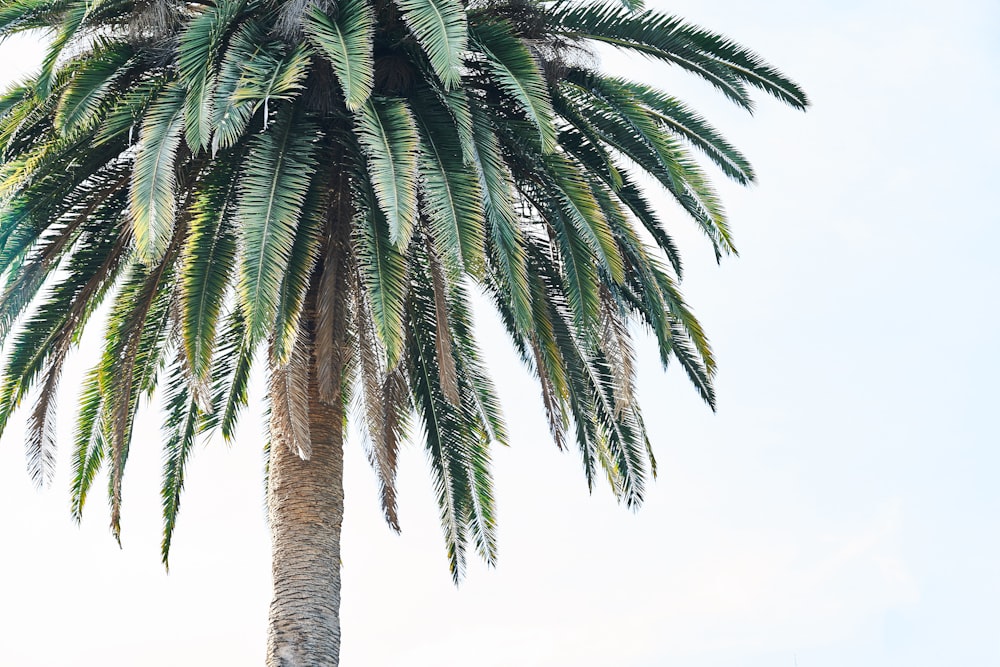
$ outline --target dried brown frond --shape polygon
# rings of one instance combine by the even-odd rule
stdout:
[[[307,333],[303,324],[300,320],[295,342],[290,357],[285,364],[272,367],[269,388],[269,397],[271,405],[271,430],[272,439],[282,442],[295,454],[304,460],[308,460],[312,453],[311,435],[309,424],[309,366],[311,351]]]
[[[410,410],[409,389],[404,369],[401,364],[388,372],[382,389],[383,403],[385,407],[384,435],[379,454],[381,471],[380,482],[383,509],[387,520],[395,530],[399,530],[397,511],[395,480],[398,462],[398,450],[401,442],[406,436]]]
[[[457,370],[454,354],[454,344],[448,319],[447,286],[443,267],[433,246],[429,235],[424,234],[434,295],[436,328],[435,343],[440,386],[446,400],[454,406],[459,406],[460,400]]]
[[[128,27],[129,35],[132,40],[153,48],[167,48],[173,36],[178,32],[181,18],[181,4],[170,0],[139,0],[134,4]]]
[[[303,36],[303,18],[312,7],[317,7],[326,14],[336,15],[336,3],[329,0],[283,0],[278,6],[274,23],[274,33],[292,42],[299,42]]]
[[[394,530],[399,531],[395,484],[399,444],[406,436],[410,413],[410,397],[405,368],[402,359],[394,368],[386,369],[386,353],[374,328],[374,319],[364,291],[360,286],[359,266],[352,267],[353,318],[358,350],[363,407],[367,434],[367,455],[378,480],[384,516]]]
[[[345,358],[348,320],[346,299],[348,291],[351,221],[352,208],[349,197],[349,183],[346,175],[340,175],[334,188],[325,231],[326,246],[323,258],[322,270],[316,295],[315,349],[318,387],[321,400],[332,404],[340,395],[342,378],[347,362]]]

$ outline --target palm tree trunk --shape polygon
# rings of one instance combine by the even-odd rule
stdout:
[[[340,397],[330,403],[321,400],[317,379],[315,346],[311,344],[308,391],[309,420],[312,451],[309,460],[303,460],[286,445],[285,438],[272,427],[268,491],[268,509],[272,540],[273,597],[270,609],[267,667],[334,667],[338,666],[341,634],[339,614],[341,583],[340,537],[344,508],[343,472],[343,409]],[[303,325],[310,329],[310,339],[314,339],[313,322],[303,314]]]

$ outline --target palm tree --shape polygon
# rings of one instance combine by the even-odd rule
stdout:
[[[723,209],[692,150],[744,185],[755,178],[748,161],[696,112],[662,90],[600,73],[593,50],[600,43],[682,68],[708,81],[748,111],[752,86],[798,109],[808,104],[800,88],[749,50],[719,35],[627,1],[547,0],[2,0],[0,36],[41,29],[49,32],[49,51],[38,73],[0,97],[0,339],[12,333],[0,389],[0,430],[35,386],[26,444],[29,474],[41,486],[54,474],[56,390],[64,362],[93,316],[105,320],[103,349],[82,385],[73,453],[72,514],[77,521],[101,469],[107,471],[113,534],[118,537],[122,481],[140,399],[160,390],[164,403],[162,559],[167,562],[189,455],[198,436],[217,429],[228,439],[247,401],[247,383],[255,363],[267,368],[270,433],[267,498],[272,535],[274,588],[267,653],[267,665],[338,664],[343,433],[351,413],[362,423],[387,522],[398,531],[394,483],[398,443],[419,430],[428,455],[452,576],[459,581],[470,549],[493,564],[497,540],[488,446],[505,440],[503,420],[472,326],[470,291],[480,291],[493,303],[519,356],[537,377],[552,436],[559,447],[578,447],[589,487],[603,474],[621,503],[637,507],[656,464],[634,394],[633,321],[656,336],[663,365],[675,359],[710,406],[715,365],[705,334],[678,290],[682,264],[673,241],[637,181],[643,173],[662,185],[705,233],[718,256],[735,252]]]

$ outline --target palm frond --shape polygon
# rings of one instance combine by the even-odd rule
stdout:
[[[66,11],[62,13],[53,38],[49,43],[42,61],[40,72],[36,80],[36,90],[38,95],[43,98],[47,97],[53,88],[57,64],[64,50],[76,34],[90,9],[87,2],[69,2]]]
[[[368,175],[379,207],[388,223],[390,243],[403,251],[409,243],[417,213],[418,148],[420,140],[413,116],[404,100],[397,98],[369,99],[356,117],[356,132],[367,158]]]
[[[347,109],[358,112],[368,100],[374,87],[374,59],[372,44],[374,36],[375,15],[367,0],[347,0],[338,4],[336,20],[331,18],[317,7],[313,7],[305,16],[304,29],[310,41],[330,63],[341,87]]]
[[[215,354],[212,363],[211,412],[202,415],[199,425],[199,432],[208,432],[220,427],[224,440],[231,442],[241,411],[247,405],[249,376],[254,360],[255,346],[246,334],[246,324],[241,310],[237,305],[227,316],[217,338]]]
[[[189,223],[190,231],[181,259],[180,278],[182,284],[180,298],[182,341],[189,364],[196,378],[204,380],[209,376],[220,314],[235,267],[237,251],[237,233],[235,217],[237,182],[232,162],[222,162],[204,179],[193,204]]]
[[[614,3],[559,3],[557,11],[551,11],[548,16],[553,31],[572,39],[588,39],[635,51],[679,66],[709,81],[733,101],[747,109],[752,109],[752,103],[745,88],[745,83],[757,87],[795,108],[804,109],[809,102],[800,87],[753,52],[719,35],[686,23],[679,18],[650,10],[639,13],[633,12]]]
[[[136,248],[143,260],[151,264],[156,262],[163,256],[172,234],[176,209],[176,165],[183,127],[184,91],[179,85],[172,85],[161,94],[146,113],[140,133],[130,189],[130,211]]]
[[[252,102],[254,110],[264,105],[264,125],[269,123],[269,101],[274,100],[292,100],[304,89],[310,58],[310,49],[304,43],[286,53],[286,49],[274,43],[266,43],[241,65],[241,74],[237,86],[230,96],[233,103]]]
[[[465,6],[458,0],[395,0],[402,13],[403,19],[426,54],[431,65],[446,90],[456,89],[461,82],[461,67],[467,44],[468,32]]]
[[[498,22],[478,25],[471,32],[473,46],[485,56],[485,65],[495,78],[497,87],[512,97],[536,127],[543,152],[551,152],[556,144],[556,133],[552,108],[546,85],[538,62],[522,40],[516,37],[509,25]]]
[[[106,455],[107,445],[104,439],[101,424],[105,408],[100,364],[93,367],[86,375],[83,382],[77,415],[77,422],[74,438],[74,449],[72,459],[72,474],[70,494],[71,500],[71,515],[78,524],[81,520],[86,499]]]
[[[112,171],[93,179],[90,187],[82,188],[62,202],[69,209],[65,215],[58,216],[60,223],[50,225],[47,233],[34,227],[31,214],[16,227],[29,227],[28,234],[16,236],[0,253],[0,261],[4,261],[11,269],[8,281],[0,297],[0,339],[5,338],[10,328],[40,291],[46,280],[56,271],[64,257],[71,252],[81,238],[91,239],[94,224],[102,224],[114,229],[125,207],[122,191],[127,181],[128,173]],[[44,233],[44,237],[31,245],[30,240]],[[20,212],[15,210],[13,217],[19,217]]]
[[[300,327],[287,362],[271,368],[269,388],[269,401],[271,412],[271,420],[272,438],[287,445],[292,452],[304,460],[311,459],[312,447],[309,422],[309,369],[311,352],[306,332]]]
[[[78,253],[69,264],[67,276],[54,288],[51,296],[19,330],[10,353],[5,360],[0,393],[0,434],[5,427],[11,415],[30,389],[35,379],[55,352],[74,342],[75,333],[86,321],[93,308],[98,304],[119,270],[124,252],[123,238],[117,234],[104,231],[95,235],[85,252]]]
[[[565,80],[588,91],[616,108],[631,108],[628,117],[648,119],[689,141],[713,161],[725,174],[743,185],[754,181],[753,169],[745,157],[731,145],[706,121],[677,100],[651,87],[619,78],[602,76],[594,72],[574,69],[567,73]]]
[[[363,188],[359,194],[359,204],[355,225],[354,251],[358,257],[361,279],[374,320],[376,331],[386,351],[388,364],[391,368],[397,364],[402,355],[404,338],[403,313],[407,291],[407,260],[391,241],[389,226],[370,189]]]
[[[185,135],[187,143],[193,152],[208,146],[212,132],[212,120],[214,99],[213,82],[218,57],[225,38],[245,6],[245,0],[224,0],[206,7],[187,21],[178,38],[177,57],[177,67],[180,81],[187,90],[185,105]]]
[[[108,487],[112,533],[120,542],[120,524],[122,481],[132,439],[133,426],[141,392],[151,392],[163,357],[173,296],[174,265],[183,237],[184,226],[179,225],[161,261],[152,267],[137,263],[132,265],[132,273],[117,296],[109,320],[102,369],[107,408],[103,422],[110,466]]]
[[[65,0],[11,0],[0,7],[0,33],[10,35],[29,30],[41,28],[50,28],[53,21],[69,2]]]
[[[706,177],[678,140],[657,124],[645,109],[632,105],[612,106],[604,100],[594,99],[592,104],[586,108],[593,126],[607,145],[631,159],[654,177],[665,188],[695,221],[713,244],[718,259],[724,253],[736,253],[725,212]]]
[[[255,22],[249,21],[240,25],[234,32],[221,55],[218,71],[214,84],[214,92],[211,103],[211,119],[214,130],[211,145],[213,157],[219,152],[235,145],[243,138],[255,110],[253,101],[246,99],[236,99],[236,93],[241,87],[244,75],[243,64],[252,60],[265,48],[266,31]]]
[[[419,279],[414,280],[412,294],[408,304],[409,357],[411,361],[410,382],[418,413],[423,421],[426,447],[435,487],[453,580],[457,583],[464,575],[466,547],[471,533],[481,554],[491,563],[495,560],[495,521],[493,509],[492,483],[490,478],[487,428],[481,421],[467,383],[460,388],[461,400],[459,405],[452,404],[444,395],[437,353],[434,297],[428,265],[424,264]]]
[[[433,235],[447,257],[456,257],[459,265],[472,275],[480,275],[485,266],[485,221],[480,184],[474,173],[464,166],[461,140],[453,124],[447,121],[447,114],[442,115],[441,105],[418,105],[416,117],[422,140],[419,164],[422,180],[422,211],[433,231]]]
[[[29,475],[38,488],[48,486],[55,474],[56,437],[55,426],[58,387],[64,362],[71,342],[70,337],[64,337],[58,344],[47,363],[47,367],[44,373],[45,380],[39,388],[37,401],[28,420],[25,444]]]
[[[435,332],[434,336],[438,370],[438,379],[443,396],[454,406],[458,406],[460,402],[458,373],[454,353],[454,344],[449,320],[448,291],[443,267],[429,238],[425,238],[427,262],[431,281],[434,305]]]
[[[624,278],[622,259],[604,213],[598,203],[590,186],[583,177],[582,172],[563,156],[553,155],[545,158],[545,170],[556,186],[554,194],[565,216],[585,241],[615,282],[621,282]]]
[[[286,272],[281,282],[277,300],[278,305],[272,340],[272,360],[278,364],[285,364],[291,356],[301,329],[300,321],[307,295],[322,249],[324,228],[329,198],[321,190],[326,186],[325,172],[319,171],[303,205],[303,211],[297,227]]]
[[[477,156],[476,165],[483,195],[485,213],[489,228],[491,259],[497,266],[497,274],[505,292],[505,301],[510,301],[513,320],[521,334],[525,334],[531,330],[531,298],[529,293],[523,237],[513,205],[513,193],[514,187],[509,170],[503,159],[495,133],[484,112],[474,113],[474,133]]]
[[[468,165],[474,165],[477,154],[474,135],[474,122],[467,90],[463,89],[444,91],[437,87],[432,87],[433,92],[452,121],[460,142],[464,162]],[[426,108],[427,100],[422,96],[418,96],[417,102],[422,108]]]
[[[161,72],[149,73],[126,90],[108,99],[109,108],[103,115],[99,125],[95,132],[92,147],[108,145],[115,146],[131,146],[134,142],[135,129],[151,105],[160,95],[168,82]]]
[[[635,380],[636,366],[635,355],[626,317],[622,307],[614,298],[611,292],[606,286],[602,286],[601,295],[601,311],[600,316],[601,334],[597,339],[601,353],[606,358],[613,383],[613,396],[615,408],[615,417],[620,419],[623,411],[631,409],[635,399]]]
[[[240,225],[242,250],[239,286],[240,303],[247,322],[248,334],[255,341],[263,340],[274,324],[279,302],[281,284],[292,257],[296,232],[303,210],[316,164],[312,143],[314,132],[309,122],[296,116],[292,107],[283,107],[270,130],[256,137],[246,160],[239,190],[237,217]]]
[[[373,326],[374,320],[364,292],[355,285],[350,291],[354,294],[353,314],[359,357],[359,376],[364,416],[363,422],[367,435],[367,454],[378,481],[383,512],[387,522],[394,530],[399,531],[395,484],[398,447],[406,436],[410,410],[409,392],[405,373],[399,364],[393,369],[386,368],[385,354]],[[361,282],[358,275],[354,280]]]
[[[178,359],[171,369],[167,383],[165,406],[167,414],[165,421],[166,439],[164,443],[162,480],[160,490],[163,520],[163,537],[161,543],[161,560],[169,570],[169,555],[180,506],[180,500],[184,485],[187,464],[195,444],[200,413],[197,402],[192,395],[184,377],[183,362]]]
[[[52,123],[63,137],[67,137],[78,128],[87,124],[95,118],[111,90],[117,76],[123,72],[133,55],[133,49],[129,45],[116,43],[93,57],[89,58],[73,73],[73,77],[67,86],[62,90]]]

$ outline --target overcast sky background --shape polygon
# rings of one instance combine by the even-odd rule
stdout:
[[[676,211],[668,214],[688,260],[684,290],[709,331],[720,361],[718,415],[703,406],[679,369],[660,372],[651,340],[640,345],[640,394],[662,472],[637,515],[617,506],[606,487],[588,496],[578,455],[558,452],[548,437],[537,388],[484,311],[480,327],[510,425],[512,447],[494,450],[501,553],[495,571],[473,561],[459,590],[451,584],[423,449],[408,445],[400,461],[401,536],[393,535],[380,519],[375,484],[355,436],[347,445],[347,512],[344,531],[343,654],[344,666],[415,666],[844,667],[1000,666],[1000,439],[996,423],[1000,364],[998,167],[1000,147],[1000,3],[984,2],[659,0],[653,4],[749,44],[804,85],[814,106],[802,115],[761,96],[754,118],[742,113],[705,85],[645,61],[603,56],[606,67],[662,85],[700,109],[754,161],[761,183],[747,191],[720,181],[742,255],[715,265],[708,243]],[[69,449],[79,377],[86,363],[79,356],[62,383],[59,469],[53,488],[38,493],[24,471],[22,410],[0,442],[0,665],[105,667],[262,664],[269,594],[269,550],[263,509],[261,404],[247,413],[238,443],[230,449],[218,438],[199,448],[191,463],[168,576],[159,564],[159,443],[155,411],[140,417],[125,483],[122,551],[111,538],[102,484],[96,486],[81,528],[73,525],[68,512]],[[0,82],[7,83],[37,65],[41,48],[27,40],[0,44]]]

